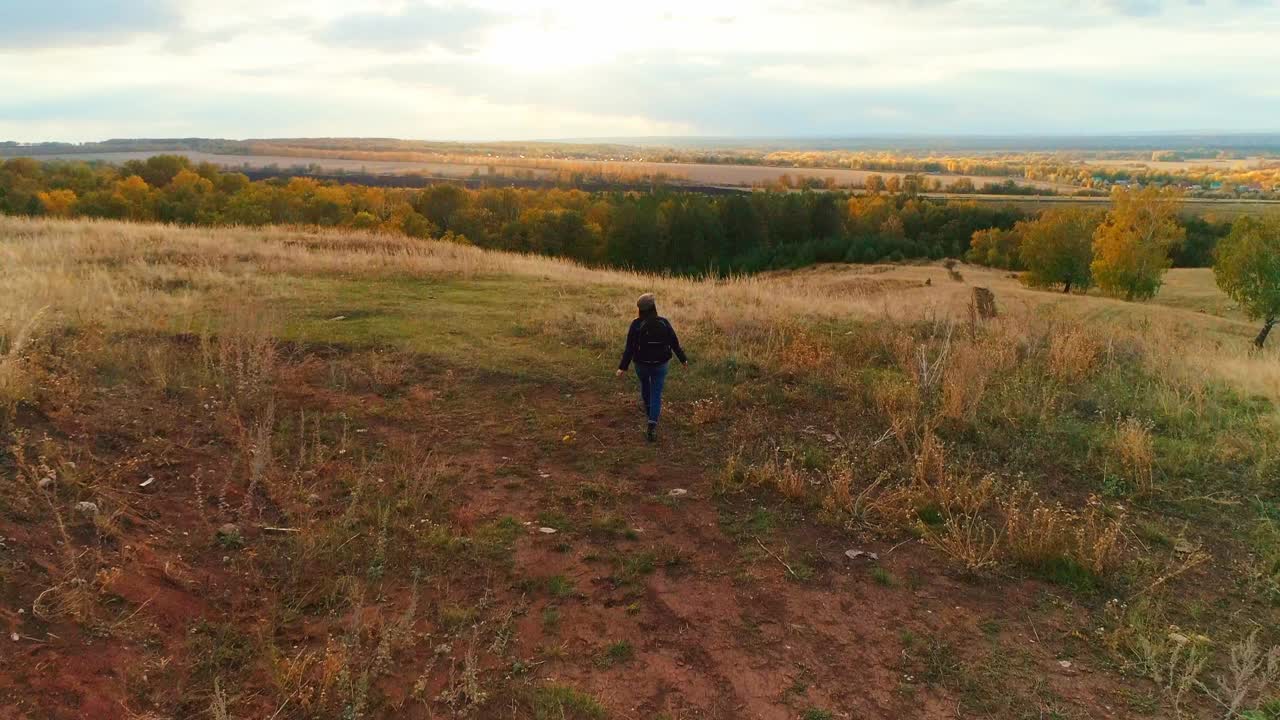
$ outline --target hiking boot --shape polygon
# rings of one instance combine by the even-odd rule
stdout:
[[[646,437],[649,442],[655,442],[657,438],[656,433],[657,424],[650,422],[647,427]]]

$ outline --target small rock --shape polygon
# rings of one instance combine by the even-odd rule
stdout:
[[[46,490],[52,487],[56,481],[53,476],[47,476],[42,478],[38,481],[37,486],[40,490]]]
[[[340,321],[345,319],[347,317],[344,315],[339,315],[331,318],[330,317],[330,321]]]
[[[554,528],[548,527],[539,527],[538,531],[543,534],[554,534],[558,531]]]
[[[238,547],[243,544],[243,537],[239,527],[233,523],[225,523],[217,529],[216,538],[218,543],[224,547]]]
[[[16,642],[20,641],[20,637],[18,633],[14,632],[15,633],[11,633],[10,637],[11,641]]]
[[[1189,641],[1188,637],[1180,633],[1176,632],[1169,632],[1168,638],[1175,643],[1179,645],[1183,645]]]
[[[1070,661],[1065,660],[1061,660],[1057,662],[1063,669],[1067,669],[1071,668],[1072,664]]]
[[[147,488],[152,485],[155,481],[155,477],[149,477],[144,481],[138,484],[140,488]]]
[[[873,561],[878,561],[879,557],[877,553],[858,549],[850,549],[845,551],[845,556],[851,560],[855,560],[861,557],[865,557]]]
[[[80,514],[92,517],[97,515],[99,512],[99,508],[95,503],[87,501],[80,501],[73,507]]]
[[[689,492],[683,488],[672,488],[668,493],[669,496],[675,497],[684,496]]]

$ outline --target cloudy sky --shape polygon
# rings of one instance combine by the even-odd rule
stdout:
[[[1195,130],[1280,130],[1280,0],[626,0],[365,0],[0,0],[0,140],[93,140],[114,137],[229,137],[368,136],[466,140],[668,135],[796,136],[895,133],[984,134],[1068,134]]]

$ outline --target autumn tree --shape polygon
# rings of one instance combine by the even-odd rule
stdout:
[[[1178,222],[1180,192],[1175,188],[1160,188],[1148,186],[1140,190],[1115,189],[1112,196],[1112,208],[1094,234],[1093,243],[1094,258],[1091,265],[1094,281],[1108,294],[1129,300],[1148,299],[1154,296],[1162,284],[1164,275],[1172,263],[1169,253],[1184,240],[1185,230]]]
[[[889,176],[885,182],[885,187],[888,192],[896,194],[902,190],[902,181],[900,177],[896,175]]]
[[[1018,231],[995,227],[975,231],[972,236],[970,247],[965,257],[968,262],[985,266],[1009,270],[1017,270],[1023,268],[1019,252],[1022,237]]]
[[[469,195],[466,189],[457,185],[445,183],[427,187],[414,199],[413,204],[416,211],[442,230],[451,230],[454,216],[469,203]]]
[[[1017,223],[1016,232],[1022,237],[1018,255],[1026,271],[1022,277],[1024,283],[1033,287],[1052,287],[1060,284],[1065,294],[1073,289],[1084,290],[1092,285],[1091,264],[1093,260],[1093,237],[1101,219],[1099,213],[1079,208],[1062,208],[1045,211],[1038,220]]]
[[[69,217],[77,199],[76,193],[68,189],[56,189],[37,193],[37,197],[43,208],[45,214],[57,217]]]
[[[114,183],[112,192],[114,196],[118,198],[125,208],[125,216],[130,219],[137,220],[149,219],[153,216],[154,194],[152,190],[140,176],[131,175]]]
[[[913,197],[926,190],[925,184],[925,180],[921,175],[915,174],[908,174],[903,176],[901,182],[902,192],[907,195]]]
[[[1272,213],[1262,217],[1242,216],[1234,222],[1231,231],[1217,246],[1214,273],[1218,286],[1239,305],[1249,317],[1263,321],[1264,325],[1253,343],[1260,349],[1264,346],[1270,332],[1280,318],[1280,213]]]
[[[884,178],[878,174],[869,174],[864,181],[864,187],[867,193],[874,195],[884,191],[885,187]]]
[[[206,222],[209,217],[206,212],[213,200],[214,187],[212,182],[189,169],[181,169],[164,188],[162,198],[158,207],[158,218],[164,221],[193,224],[199,222]]]

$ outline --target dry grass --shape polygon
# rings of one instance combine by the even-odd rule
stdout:
[[[42,363],[66,360],[86,377],[110,364],[176,405],[198,391],[215,405],[222,471],[184,475],[209,536],[224,521],[265,526],[274,512],[305,530],[279,538],[286,550],[279,592],[361,620],[343,637],[331,636],[327,649],[268,658],[275,694],[316,716],[366,706],[368,695],[414,629],[413,611],[386,617],[365,595],[378,593],[388,568],[460,566],[484,542],[454,538],[434,508],[447,506],[447,463],[422,449],[384,448],[358,460],[351,417],[292,407],[279,389],[299,352],[275,340],[302,310],[290,304],[298,285],[315,277],[362,281],[521,279],[563,299],[528,320],[572,350],[559,357],[597,365],[612,354],[620,319],[632,315],[635,294],[653,289],[697,354],[672,403],[674,422],[694,424],[708,441],[710,462],[743,447],[727,461],[719,489],[765,488],[856,531],[898,537],[912,532],[971,573],[1013,564],[1045,576],[1112,589],[1121,570],[1152,592],[1166,590],[1199,566],[1186,561],[1148,582],[1154,564],[1130,562],[1126,517],[1116,501],[1090,498],[1103,474],[1113,470],[1133,489],[1141,512],[1152,512],[1179,476],[1167,453],[1174,440],[1204,452],[1203,466],[1258,467],[1278,449],[1270,431],[1204,434],[1198,420],[1223,409],[1214,381],[1242,372],[1241,388],[1280,399],[1280,372],[1259,370],[1275,356],[1244,353],[1252,328],[1235,318],[1204,315],[1173,305],[1132,306],[1109,300],[1029,291],[991,271],[965,267],[964,276],[996,291],[1001,317],[965,327],[970,286],[947,282],[940,266],[823,269],[722,280],[672,278],[586,268],[558,260],[493,253],[456,245],[366,234],[291,230],[179,229],[107,222],[0,220],[0,377],[9,409],[50,392]],[[17,449],[21,480],[5,487],[7,507],[26,521],[110,546],[129,498],[106,482],[79,479],[52,450],[29,460]],[[94,623],[98,599],[112,580],[90,555],[60,558],[36,607],[41,616]],[[394,352],[360,351],[330,371],[330,388],[395,389],[421,369]],[[453,673],[443,695],[412,698],[465,710],[483,701],[474,653],[437,660]],[[1185,693],[1203,658],[1161,646],[1162,682]],[[165,564],[167,581],[186,587],[195,573]],[[75,503],[92,498],[101,510],[91,521],[74,514]],[[386,394],[394,413],[413,412],[415,403]],[[42,494],[37,484],[51,473],[59,479],[54,491]],[[221,707],[236,712],[238,696],[224,698]],[[63,386],[60,401],[81,391]]]
[[[1000,539],[998,533],[985,519],[977,515],[947,515],[941,530],[925,529],[924,534],[925,540],[970,572],[982,572],[995,566],[1000,561]]]
[[[1008,557],[1020,564],[1037,569],[1049,569],[1066,560],[1095,577],[1106,577],[1121,566],[1124,521],[1107,518],[1094,507],[1079,511],[1066,509],[1059,504],[1048,505],[1035,496],[1016,493],[1000,505],[1004,521],[1004,542]]]
[[[590,309],[565,310],[587,338],[612,341],[617,316],[630,314],[635,294],[650,289],[697,335],[744,357],[783,361],[799,373],[830,366],[828,352],[802,321],[806,318],[886,320],[896,322],[963,321],[969,299],[969,285],[941,282],[947,272],[938,266],[823,268],[713,281],[586,268],[567,261],[486,251],[469,246],[355,232],[290,229],[173,228],[88,220],[58,221],[0,217],[0,297],[7,299],[0,329],[2,359],[13,356],[14,341],[41,308],[47,308],[31,330],[89,321],[134,328],[199,331],[197,310],[212,298],[243,300],[271,296],[273,280],[284,274],[464,278],[515,276],[576,285],[610,287],[612,300]],[[1045,324],[1039,313],[1050,309],[1063,321],[1105,321],[1109,337],[1152,336],[1164,340],[1148,360],[1179,376],[1202,377],[1206,371],[1249,392],[1280,400],[1280,366],[1273,350],[1259,355],[1248,350],[1253,325],[1233,311],[1220,318],[1183,309],[1184,299],[1202,297],[1213,282],[1207,271],[1173,271],[1170,287],[1185,288],[1182,295],[1162,295],[1152,304],[1138,305],[1097,297],[1067,297],[1025,289],[1003,273],[964,265],[966,276],[995,292],[1003,317],[988,325],[987,336],[1017,334],[1009,328]],[[1049,336],[1053,374],[1066,382],[1093,367],[1106,352],[1094,334],[1069,332]],[[946,399],[949,415],[966,415],[983,383],[982,353],[974,349],[956,365],[969,368],[958,375]],[[988,344],[1006,354],[1016,347]]]
[[[1132,417],[1128,417],[1118,422],[1113,443],[1113,450],[1124,478],[1138,494],[1145,496],[1151,495],[1155,489],[1154,472],[1155,453],[1150,425]]]

